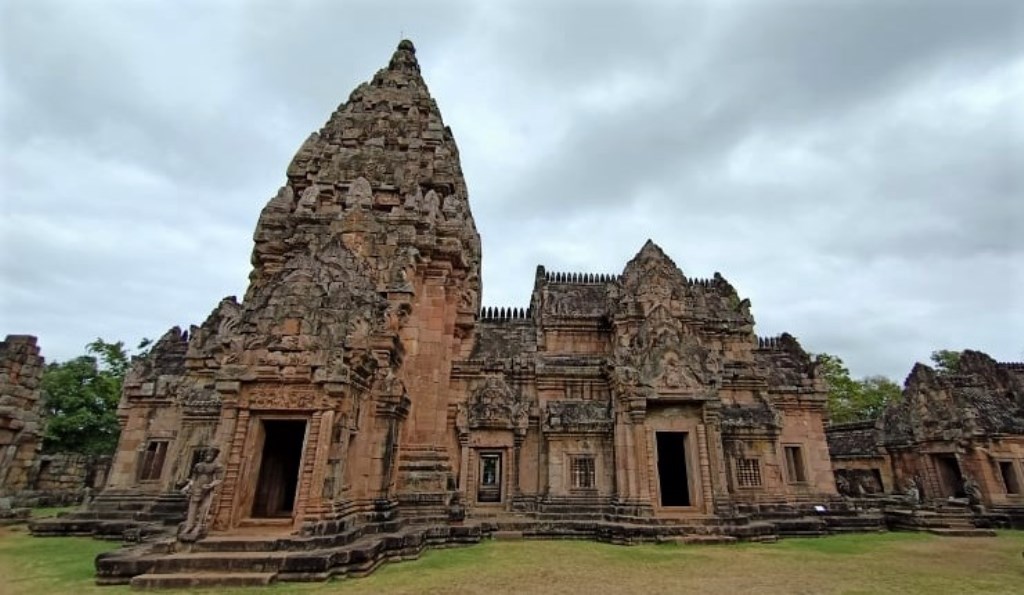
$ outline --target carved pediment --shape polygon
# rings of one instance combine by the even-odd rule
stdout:
[[[693,393],[711,390],[716,386],[721,364],[718,355],[712,350],[701,345],[697,337],[686,332],[680,319],[663,317],[655,320],[644,320],[631,327],[623,326],[618,329],[616,357],[620,364],[636,370],[639,376],[638,384],[650,386],[661,392],[676,393]]]
[[[465,407],[465,422],[470,429],[483,428],[506,429],[524,429],[528,420],[528,406],[522,398],[514,392],[501,376],[490,376],[474,391]]]

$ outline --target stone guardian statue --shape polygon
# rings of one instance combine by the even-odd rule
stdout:
[[[979,484],[971,475],[965,474],[963,481],[963,491],[967,497],[971,506],[980,506],[983,502],[983,496],[981,488]]]
[[[223,466],[216,461],[219,453],[217,448],[209,448],[205,452],[201,461],[194,466],[188,481],[181,491],[188,497],[188,510],[185,522],[179,527],[178,540],[187,543],[192,543],[206,536],[207,528],[207,520],[212,502],[215,488],[222,482]]]
[[[911,478],[908,482],[908,486],[905,495],[908,503],[914,506],[918,505],[920,502],[920,490],[915,479]]]

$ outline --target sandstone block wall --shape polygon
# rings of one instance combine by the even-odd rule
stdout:
[[[28,487],[30,473],[41,449],[44,425],[40,387],[40,381],[44,364],[35,337],[27,335],[8,335],[0,344],[0,496],[13,495]]]

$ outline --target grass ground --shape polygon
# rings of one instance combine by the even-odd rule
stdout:
[[[658,545],[627,547],[588,542],[554,541],[487,542],[473,547],[428,551],[417,561],[386,565],[369,577],[314,584],[283,583],[259,592],[360,594],[367,593],[485,593],[489,595],[539,593],[651,593],[708,592],[713,593],[1024,593],[1024,531],[1004,531],[996,538],[950,538],[904,533],[850,535],[813,539],[787,539],[775,544],[750,544],[715,546]],[[0,530],[0,592],[8,595],[46,593],[125,593],[126,587],[97,587],[92,584],[92,561],[95,555],[118,546],[86,538],[31,538],[23,528]]]
[[[67,512],[80,509],[80,506],[65,506],[61,507],[40,507],[31,509],[31,518],[52,518],[63,512]]]

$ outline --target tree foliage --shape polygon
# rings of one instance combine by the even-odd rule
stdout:
[[[119,432],[116,412],[124,379],[132,361],[122,342],[109,343],[99,338],[87,345],[86,354],[68,361],[50,363],[44,370],[41,382],[44,403],[48,416],[43,448],[49,452],[63,451],[90,454],[110,454],[115,450]],[[139,349],[145,349],[149,342],[144,340]]]
[[[931,352],[930,358],[938,372],[949,374],[958,372],[961,354],[961,351],[943,349]]]
[[[877,418],[888,404],[899,399],[901,395],[901,387],[893,381],[883,376],[870,376],[857,380],[852,378],[849,370],[838,356],[827,354],[819,354],[816,359],[819,366],[819,373],[824,376],[828,385],[828,409],[832,423],[839,423]]]

